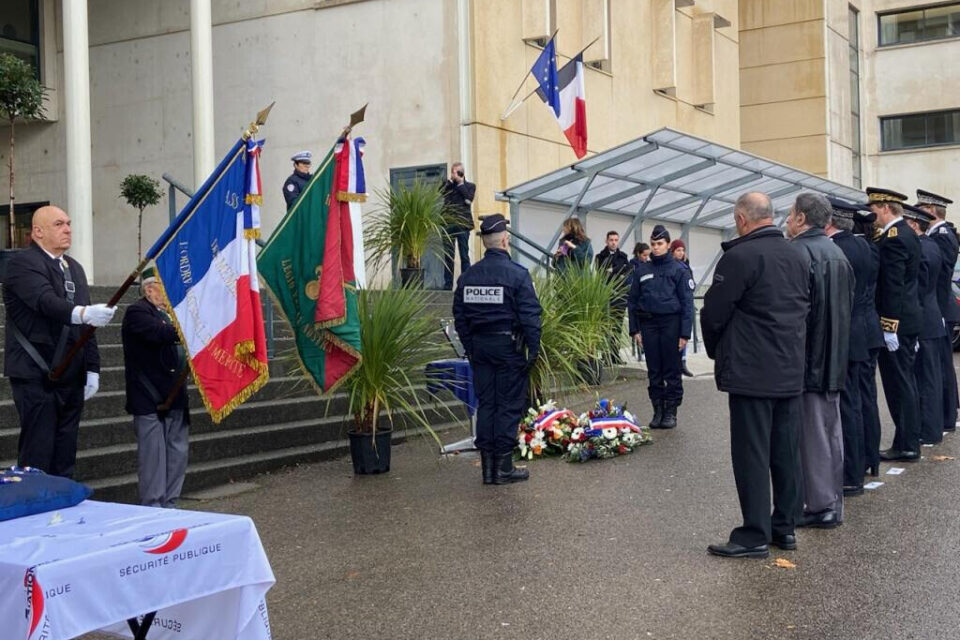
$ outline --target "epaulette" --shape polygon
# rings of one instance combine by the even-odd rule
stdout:
[[[895,238],[898,236],[898,232],[896,226],[892,226],[888,231],[886,235],[887,238]]]

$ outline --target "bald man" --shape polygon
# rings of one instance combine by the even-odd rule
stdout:
[[[99,355],[96,341],[91,339],[56,381],[48,379],[50,371],[57,368],[72,345],[80,336],[83,324],[101,327],[111,322],[115,309],[102,304],[92,305],[83,266],[65,254],[71,244],[70,218],[62,209],[46,205],[35,212],[32,220],[31,245],[9,260],[3,292],[6,316],[4,375],[9,378],[20,421],[18,465],[37,468],[54,475],[72,477],[75,465],[79,422],[84,402],[95,394],[99,387]]]

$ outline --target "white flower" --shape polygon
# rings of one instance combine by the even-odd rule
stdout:
[[[605,439],[612,440],[616,439],[618,435],[618,431],[616,427],[608,427],[604,428],[602,432]]]

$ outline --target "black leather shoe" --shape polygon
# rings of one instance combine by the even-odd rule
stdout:
[[[495,454],[493,462],[494,462],[493,484],[500,485],[523,481],[529,479],[529,471],[525,468],[518,468],[513,465],[513,454],[510,452],[503,454]]]
[[[801,517],[796,526],[799,527],[805,527],[827,529],[832,529],[842,524],[838,519],[836,511],[832,509],[828,509],[816,514],[806,513]]]
[[[694,374],[688,369],[685,360],[682,364],[682,366],[681,371],[683,376],[688,377],[694,377]]]
[[[956,431],[956,426],[954,425],[955,426],[944,427],[943,430],[945,432],[952,433]]]
[[[494,471],[495,467],[494,454],[491,452],[481,451],[481,459],[483,484],[488,485],[494,483]]]
[[[865,470],[865,475],[868,475],[872,477],[879,477],[880,473],[879,472],[879,464],[875,464],[867,467],[866,472]]]
[[[773,535],[771,544],[783,550],[795,550],[797,546],[796,537],[794,534],[789,534],[777,535]]]
[[[920,440],[920,444],[923,445],[938,445],[942,443],[942,438],[939,440],[928,440],[921,438]]]
[[[846,497],[858,496],[864,494],[864,489],[863,485],[843,485],[843,495]]]
[[[918,451],[900,450],[891,448],[889,449],[880,451],[880,459],[886,461],[898,461],[911,462],[918,461],[922,455]]]
[[[654,411],[654,415],[647,427],[653,429],[657,429],[661,428],[661,423],[663,419],[663,403],[658,401],[653,403]]]
[[[718,556],[732,558],[765,558],[769,557],[768,545],[760,545],[753,547],[746,547],[730,542],[723,544],[712,544],[708,546],[708,553]]]
[[[672,429],[677,427],[677,407],[674,405],[664,405],[663,412],[663,416],[659,426],[662,429]]]

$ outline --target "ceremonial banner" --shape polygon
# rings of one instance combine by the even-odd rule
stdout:
[[[537,94],[553,111],[560,127],[578,158],[582,158],[587,153],[587,129],[583,61],[581,52],[555,73],[555,84],[549,84],[550,76],[545,76],[547,82],[541,81]]]
[[[259,236],[261,193],[259,158],[262,142],[239,140],[179,215],[177,220],[148,253],[155,256],[157,272],[203,401],[214,422],[218,423],[268,381],[266,344],[255,259],[255,238]]]
[[[360,332],[357,293],[357,271],[354,260],[363,261],[363,246],[355,246],[355,239],[361,230],[353,227],[359,220],[359,210],[351,217],[351,204],[357,204],[365,199],[361,157],[362,139],[341,138],[320,164],[298,200],[284,218],[257,259],[257,265],[264,282],[293,329],[300,364],[310,379],[325,392],[330,391],[359,365],[361,357]]]

